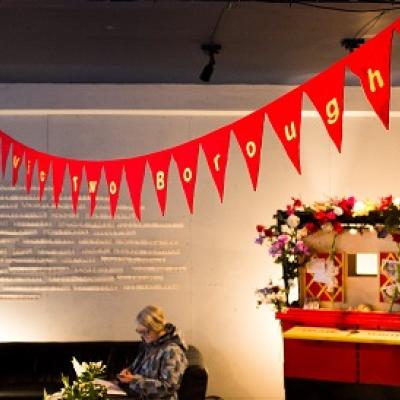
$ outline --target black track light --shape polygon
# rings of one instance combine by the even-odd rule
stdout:
[[[221,45],[219,44],[214,43],[210,43],[202,44],[201,49],[209,55],[209,61],[203,69],[199,76],[200,80],[204,82],[209,82],[213,73],[214,69],[215,61],[215,54],[218,54],[221,49]]]
[[[341,40],[341,46],[343,47],[350,52],[358,48],[363,44],[365,43],[365,39],[363,38],[345,38]]]

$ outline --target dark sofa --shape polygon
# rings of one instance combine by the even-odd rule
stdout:
[[[0,342],[0,400],[20,399],[29,400],[38,400],[43,398],[43,391],[45,387],[48,393],[52,393],[61,389],[61,373],[75,379],[75,376],[71,362],[73,355],[79,362],[100,361],[107,365],[107,378],[112,378],[124,367],[130,364],[137,353],[140,342],[136,341],[103,341],[97,342]],[[189,364],[185,372],[179,393],[179,400],[205,400],[208,377],[200,352],[193,346],[189,346],[187,355]]]

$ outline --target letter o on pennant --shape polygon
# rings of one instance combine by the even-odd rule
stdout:
[[[257,149],[257,147],[254,141],[250,141],[246,143],[246,152],[249,157],[252,158],[256,155]]]
[[[111,181],[109,185],[109,191],[111,195],[113,195],[117,193],[117,186],[115,182],[113,181]]]
[[[183,180],[187,183],[188,183],[192,180],[193,176],[192,170],[188,167],[186,167],[183,172]]]

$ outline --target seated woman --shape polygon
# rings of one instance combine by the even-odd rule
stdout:
[[[166,322],[165,316],[163,310],[158,307],[150,305],[144,308],[136,317],[137,325],[136,331],[141,337],[143,341],[143,345],[137,357],[129,367],[122,370],[118,376],[119,380],[127,391],[129,396],[140,399],[155,399],[176,400],[179,387],[185,370],[187,365],[186,351],[186,347],[176,330],[175,326]]]

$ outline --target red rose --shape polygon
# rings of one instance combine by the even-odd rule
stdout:
[[[262,233],[264,231],[265,227],[262,225],[258,225],[257,224],[256,229],[258,233]]]
[[[326,213],[322,211],[320,211],[314,214],[314,218],[320,221],[326,219]]]
[[[302,201],[300,199],[294,198],[292,196],[293,204],[293,208],[299,208],[303,206]]]
[[[264,233],[265,237],[271,237],[273,236],[273,232],[272,229],[264,229]]]
[[[381,202],[379,206],[379,209],[382,210],[386,210],[392,203],[393,198],[391,194],[390,196],[389,196],[382,198],[381,197]]]
[[[326,215],[327,219],[331,221],[335,220],[337,216],[333,211],[330,211],[326,213]]]
[[[333,223],[333,227],[336,233],[341,234],[342,233],[344,229],[341,223],[336,221],[336,222]]]
[[[318,228],[314,223],[310,222],[305,224],[305,228],[306,228],[308,233],[311,234],[317,231],[318,229]]]
[[[353,196],[346,199],[344,197],[338,204],[339,207],[342,208],[344,214],[350,215],[355,203],[355,199]]]
[[[400,243],[400,233],[393,233],[391,234],[393,241],[395,241],[396,243]]]

